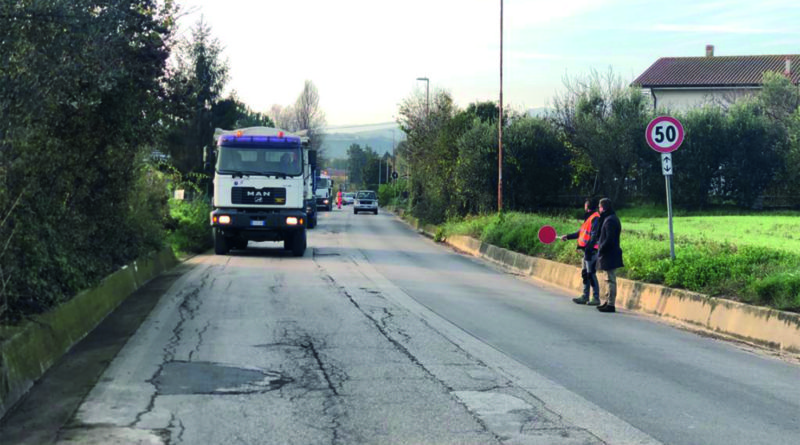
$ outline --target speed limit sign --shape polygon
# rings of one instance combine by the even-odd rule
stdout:
[[[646,132],[646,138],[649,146],[656,151],[662,153],[670,153],[678,149],[682,143],[684,138],[684,130],[681,124],[677,119],[667,116],[661,116],[652,120],[648,126]]]

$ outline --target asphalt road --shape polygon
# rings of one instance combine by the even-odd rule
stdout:
[[[353,215],[349,209],[321,214],[319,227],[310,233],[310,248],[304,258],[293,258],[271,243],[251,244],[251,249],[224,256],[196,256],[117,355],[57,436],[58,443],[248,444],[252,443],[565,444],[626,443],[713,444],[797,444],[800,437],[800,366],[631,314],[606,314],[572,304],[564,294],[456,253],[417,234],[389,215]]]

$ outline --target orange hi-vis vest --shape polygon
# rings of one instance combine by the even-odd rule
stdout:
[[[591,234],[592,226],[594,219],[601,217],[598,212],[595,212],[591,215],[590,215],[582,225],[579,232],[578,241],[578,246],[582,248],[586,247],[591,238]],[[598,248],[598,244],[594,244],[594,249]]]

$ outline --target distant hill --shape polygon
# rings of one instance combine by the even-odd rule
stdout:
[[[530,117],[546,117],[546,116],[554,111],[553,109],[546,107],[541,107],[537,108],[528,109],[526,114]]]
[[[405,135],[395,123],[381,123],[364,125],[332,127],[326,128],[322,146],[326,153],[326,157],[330,159],[346,159],[348,148],[353,144],[358,144],[362,146],[369,146],[379,154],[392,153],[394,133],[394,145],[405,139]]]

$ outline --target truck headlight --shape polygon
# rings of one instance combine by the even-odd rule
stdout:
[[[231,217],[228,215],[220,215],[218,219],[219,224],[224,225],[230,224],[232,220],[231,221]]]
[[[329,202],[328,198],[327,200],[326,198],[324,201],[324,204],[328,204]]]
[[[294,225],[298,225],[298,218],[296,217],[287,217],[286,220],[286,224],[294,226]]]

